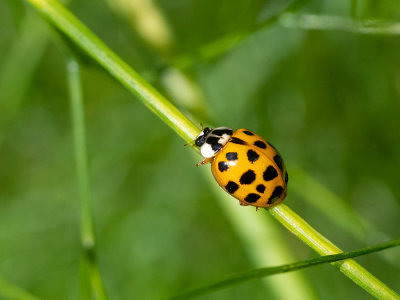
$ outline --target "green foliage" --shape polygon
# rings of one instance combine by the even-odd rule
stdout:
[[[400,146],[398,126],[399,107],[398,36],[371,36],[349,33],[345,26],[334,32],[301,30],[302,24],[290,23],[278,14],[278,22],[268,24],[228,47],[216,48],[202,60],[189,61],[188,76],[200,86],[196,104],[179,103],[180,110],[214,124],[251,128],[264,136],[280,149],[290,168],[295,165],[327,193],[299,192],[299,186],[289,191],[288,204],[343,249],[352,249],[388,238],[398,238],[400,188],[397,184]],[[99,267],[111,299],[151,299],[165,297],[190,285],[261,265],[251,258],[251,247],[237,230],[243,219],[232,221],[227,210],[220,207],[188,154],[192,151],[152,114],[99,68],[88,65],[82,71],[88,144],[89,174],[92,184]],[[0,32],[0,122],[0,275],[41,298],[76,299],[79,293],[78,271],[80,263],[79,222],[80,207],[76,183],[64,59],[59,40],[48,45],[48,32],[40,28],[43,22],[27,14],[19,36],[13,26],[12,14],[4,1],[0,3],[0,24],[5,30]],[[274,3],[261,1],[231,5],[232,1],[173,1],[155,1],[175,35],[168,55],[158,53],[147,40],[121,16],[99,1],[72,1],[71,10],[138,72],[148,76],[159,89],[167,93],[168,62],[201,49],[203,45],[220,45],[261,22]],[[342,295],[351,298],[366,298],[367,294],[330,268],[319,267],[302,272],[306,279],[302,284],[318,298],[336,299]],[[360,262],[395,290],[400,279],[397,266],[389,262],[399,260],[398,250],[363,258]],[[218,292],[218,299],[264,299],[280,296],[260,280]],[[354,15],[360,18],[371,18],[386,22],[398,19],[396,1],[374,4],[370,1],[357,1]],[[295,14],[334,14],[347,19],[351,9],[346,1],[326,2],[312,1]],[[117,71],[110,61],[110,53],[101,48],[101,64],[136,94],[137,85],[154,92],[125,67]],[[310,256],[309,250],[280,229],[281,248],[292,249],[298,261]],[[339,212],[324,202],[324,195],[330,194],[341,203]],[[356,215],[362,220],[359,231],[342,225],[353,223],[347,219]],[[189,141],[188,134],[175,121],[168,118],[167,123]],[[70,33],[77,43],[88,36]],[[310,198],[322,202],[314,207]],[[192,136],[197,130],[192,126],[188,131]],[[127,80],[132,74],[136,81]],[[359,235],[363,230],[370,234]]]

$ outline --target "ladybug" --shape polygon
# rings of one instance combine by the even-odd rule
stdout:
[[[214,129],[207,127],[200,132],[195,141],[195,145],[199,148],[204,160],[198,163],[196,166],[211,163],[211,169],[214,177],[220,186],[226,191],[234,197],[238,199],[241,205],[251,205],[257,207],[264,207],[268,208],[277,205],[285,199],[287,191],[288,175],[282,158],[278,152],[273,146],[258,135],[251,131],[246,129],[239,129],[235,131],[227,127],[219,127]]]

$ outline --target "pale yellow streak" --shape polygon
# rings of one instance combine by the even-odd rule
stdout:
[[[115,8],[118,12],[126,17],[141,36],[145,40],[154,47],[159,49],[162,51],[168,51],[171,47],[173,43],[173,35],[166,21],[157,6],[153,2],[152,0],[109,0],[110,5]]]

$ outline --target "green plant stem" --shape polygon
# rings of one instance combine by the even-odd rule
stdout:
[[[290,231],[305,243],[321,255],[330,255],[342,253],[340,249],[313,228],[297,214],[284,204],[280,204],[268,210],[272,215]],[[375,277],[364,268],[352,259],[347,259],[343,261],[332,263],[332,264],[348,277],[378,299],[400,299],[400,296]]]
[[[388,35],[400,35],[400,23],[381,21],[383,20],[368,20],[358,21],[347,17],[339,16],[319,15],[305,14],[301,15],[289,13],[285,13],[280,17],[278,21],[281,26],[291,28],[311,30],[328,30],[343,31],[361,34]]]
[[[139,75],[112,51],[95,35],[82,23],[64,7],[59,2],[52,0],[26,0],[34,6],[42,15],[45,18],[86,52],[91,57],[109,72],[129,90],[134,94],[152,111],[181,136],[188,143],[192,142],[200,130],[171,103],[165,98],[152,86]]]
[[[36,8],[46,19],[78,45],[79,47],[107,70],[129,90],[133,93],[158,116],[174,130],[187,142],[192,142],[200,130],[191,122],[175,107],[168,101],[115,54],[97,37],[85,26],[58,2],[51,0],[26,0]],[[286,206],[282,204],[270,210],[271,213],[297,236],[321,254],[326,253],[332,254],[341,252],[342,251],[313,229],[303,220]],[[382,299],[399,299],[399,296],[378,280],[362,267],[346,260],[344,263],[339,263],[341,271],[372,294]]]
[[[398,246],[400,245],[400,239],[397,239],[370,247],[333,255],[327,255],[311,259],[274,267],[261,268],[239,273],[226,278],[198,288],[190,289],[180,294],[170,298],[170,300],[185,299],[196,297],[239,283],[241,283],[249,280],[282,273],[290,272],[318,265],[329,262],[337,262],[342,260],[360,256],[367,254]]]
[[[317,180],[297,166],[291,164],[290,169],[291,182],[290,189],[291,193],[293,192],[309,203],[315,208],[325,217],[346,232],[355,239],[362,242],[371,238],[372,237],[382,237],[386,235],[377,229],[370,221],[361,216],[343,199],[325,187]],[[393,266],[400,267],[400,262],[394,257],[382,254],[378,254],[382,260],[383,259]],[[324,201],[320,201],[320,199],[324,199]],[[315,197],[316,194],[320,197]],[[331,214],[333,210],[335,213]]]
[[[74,147],[75,155],[80,198],[81,200],[81,221],[82,227],[81,236],[82,244],[84,249],[90,249],[94,247],[95,241],[92,219],[91,204],[91,197],[88,171],[87,154],[86,140],[84,122],[85,124],[82,99],[79,63],[71,56],[67,64],[68,77],[70,96],[73,131]]]
[[[67,64],[67,69],[71,106],[72,123],[77,176],[81,207],[81,243],[83,251],[83,267],[82,272],[84,272],[88,278],[88,280],[83,279],[83,282],[90,282],[93,291],[97,299],[107,299],[106,291],[102,282],[95,255],[95,238],[91,204],[91,196],[88,169],[86,140],[84,114],[81,85],[79,64],[71,54]],[[89,290],[84,288],[81,290]]]

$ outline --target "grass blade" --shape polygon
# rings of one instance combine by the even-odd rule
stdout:
[[[364,255],[390,248],[395,247],[400,245],[400,239],[396,239],[388,242],[383,243],[373,246],[357,250],[342,253],[333,255],[327,255],[316,258],[275,267],[262,268],[240,273],[202,287],[190,290],[168,299],[172,300],[194,298],[202,295],[207,294],[226,287],[245,282],[252,279],[256,279],[264,277],[298,270],[322,264],[327,263],[337,262],[342,260]],[[387,299],[395,299],[393,298],[384,298]]]
[[[341,249],[336,246],[313,228],[299,216],[284,204],[280,204],[268,210],[272,215],[290,231],[305,243],[321,255],[329,255],[343,253]],[[333,263],[333,265],[341,271],[345,275],[375,297],[379,299],[400,299],[400,296],[375,277],[364,268],[352,259],[349,259],[344,261]]]

